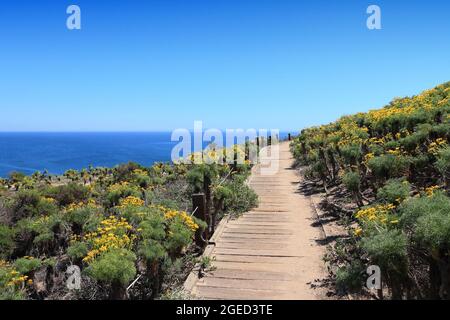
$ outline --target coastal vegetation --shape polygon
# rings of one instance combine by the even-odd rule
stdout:
[[[331,254],[335,268],[334,277],[339,290],[346,292],[361,291],[367,278],[366,269],[371,265],[380,266],[384,290],[378,290],[379,299],[386,292],[393,299],[417,298],[450,299],[450,144],[450,81],[414,96],[394,99],[390,104],[381,109],[343,117],[330,124],[306,129],[292,142],[291,147],[298,163],[304,167],[305,178],[325,194],[322,205],[332,214],[338,215],[349,228],[349,237],[338,241]]]
[[[246,183],[252,165],[248,162],[242,164],[196,164],[186,161],[174,164],[157,163],[148,168],[132,162],[112,168],[88,168],[80,171],[70,170],[59,176],[38,172],[30,176],[15,172],[0,181],[0,299],[158,299],[177,296],[181,285],[195,264],[200,262],[200,256],[208,240],[208,236],[223,215],[238,215],[256,205],[257,197]],[[192,205],[192,194],[205,194],[208,216],[199,217]],[[69,270],[79,270],[80,281],[79,286],[71,287],[73,275]],[[239,145],[223,152],[243,152]]]

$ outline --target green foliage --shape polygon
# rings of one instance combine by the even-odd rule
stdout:
[[[138,253],[145,258],[148,262],[152,263],[158,260],[163,258],[166,254],[166,251],[163,245],[159,242],[155,240],[151,239],[144,239],[139,246]]]
[[[361,180],[360,176],[358,172],[351,171],[346,173],[345,173],[342,179],[343,181],[343,183],[348,190],[352,192],[356,192],[360,190]]]
[[[88,206],[86,206],[73,210],[71,210],[65,214],[65,219],[72,224],[80,227],[82,229],[79,231],[90,232],[95,230],[98,226],[102,218],[102,217],[99,213],[100,209]]]
[[[402,156],[398,156],[387,154],[388,155],[383,155],[372,159],[368,161],[368,166],[376,177],[382,179],[388,179],[391,177],[399,177],[405,174],[405,172],[408,168],[409,163],[407,159]]]
[[[413,236],[414,240],[424,247],[430,250],[439,249],[444,249],[448,250],[450,247],[450,198],[441,192],[436,192],[433,196],[429,197],[414,198],[404,203],[400,209],[401,217],[401,222],[404,226],[413,231]]]
[[[361,151],[360,146],[356,144],[353,144],[343,147],[341,150],[343,158],[345,159],[347,163],[355,163],[359,160],[362,155]]]
[[[134,185],[122,185],[118,187],[113,189],[108,192],[106,197],[108,204],[108,206],[112,207],[118,205],[120,201],[120,199],[132,196],[139,198],[140,198],[142,193],[139,186]]]
[[[141,230],[141,234],[144,239],[163,240],[166,234],[165,229],[164,220],[161,214],[153,211],[149,211],[151,212],[147,212],[147,215],[144,221],[143,221],[138,225]]]
[[[403,201],[409,197],[411,190],[411,186],[409,182],[403,179],[391,179],[386,182],[385,186],[378,190],[377,197],[379,200],[388,203],[399,203]]]
[[[384,274],[389,274],[391,278],[397,277],[398,278],[405,278],[406,276],[408,264],[407,257],[407,238],[401,231],[395,230],[382,230],[380,233],[362,238],[361,243],[362,248],[368,255],[372,263],[379,266]]]
[[[450,147],[447,147],[439,151],[435,165],[438,170],[444,177],[448,178],[450,174]]]
[[[133,179],[133,174],[134,170],[138,169],[142,169],[142,168],[139,164],[132,162],[127,162],[129,163],[119,165],[115,168],[113,173],[115,181],[119,182],[122,181],[128,181]]]
[[[166,241],[165,246],[169,252],[177,252],[179,251],[190,243],[193,235],[193,233],[183,222],[180,217],[176,217],[173,221],[169,226],[169,233],[170,235]]]
[[[14,264],[15,269],[22,274],[28,274],[31,272],[36,270],[42,266],[42,261],[39,259],[31,257],[27,258],[20,258],[15,261]]]
[[[53,214],[55,215],[23,219],[18,222],[17,230],[22,234],[30,233],[35,236],[34,239],[34,243],[38,244],[48,242],[54,239],[55,232],[63,222],[62,216],[59,214]]]
[[[236,214],[240,214],[248,211],[256,206],[258,201],[258,197],[254,191],[238,177],[234,177],[231,181],[228,181],[222,185],[227,188],[227,198],[224,199],[224,205],[229,212]]]
[[[34,190],[19,190],[15,195],[9,205],[12,211],[13,215],[13,220],[16,221],[22,218],[31,216],[39,214],[38,206],[40,202],[41,197],[38,191]]]
[[[9,257],[13,252],[15,248],[14,238],[15,234],[15,231],[11,228],[5,225],[0,225],[0,259],[5,259]]]
[[[105,253],[97,259],[94,260],[90,265],[87,272],[95,279],[105,283],[125,285],[129,284],[134,278],[136,274],[136,269],[135,265],[136,255],[131,251],[124,249],[116,249]]]
[[[210,210],[216,210],[215,206],[224,202],[235,211],[244,211],[257,198],[248,187],[244,186],[250,171],[250,165],[240,165],[231,175],[229,166],[216,165],[168,164],[158,163],[147,169],[132,162],[112,169],[91,167],[80,171],[69,170],[62,176],[50,178],[45,174],[37,173],[30,176],[15,175],[12,179],[0,182],[8,186],[15,182],[17,188],[6,187],[0,196],[0,299],[55,298],[62,292],[64,283],[52,279],[62,278],[67,263],[74,263],[82,269],[88,285],[77,292],[82,298],[110,298],[114,299],[156,297],[159,291],[181,285],[194,263],[190,257],[196,249],[193,245],[194,236],[207,228],[207,224],[184,211],[191,206],[191,195],[196,186],[211,192]],[[38,286],[30,281],[34,271],[47,267],[53,274],[43,280],[47,288],[47,292],[36,292]],[[141,279],[128,294],[124,288],[135,278],[138,266],[142,272]],[[4,269],[8,269],[8,276],[2,279]],[[188,175],[191,179],[189,187]]]
[[[79,184],[73,183],[68,183],[70,184],[58,186],[50,188],[46,191],[46,195],[56,200],[60,206],[66,206],[72,203],[76,203],[83,202],[87,201],[89,194],[89,190],[84,186]]]
[[[343,292],[357,292],[361,291],[364,283],[364,279],[365,273],[364,266],[358,261],[354,261],[349,265],[345,266],[338,269],[336,273],[336,286],[338,291]]]
[[[0,301],[5,300],[21,300],[25,299],[26,295],[24,290],[17,285],[11,285],[10,283],[14,276],[10,273],[16,271],[9,266],[4,264],[0,264]]]
[[[228,199],[232,197],[233,196],[233,192],[230,188],[226,186],[220,185],[214,189],[214,198],[219,200],[222,199]]]
[[[67,248],[67,253],[69,257],[75,260],[78,260],[83,258],[87,255],[88,251],[88,247],[86,243],[84,242],[76,242],[72,244]]]

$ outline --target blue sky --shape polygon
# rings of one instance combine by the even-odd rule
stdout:
[[[0,131],[147,131],[192,128],[194,120],[203,120],[205,127],[226,128],[274,128],[292,130],[331,121],[342,115],[380,107],[396,96],[412,95],[450,79],[450,21],[448,17],[450,3],[445,0],[416,1],[289,0],[137,0],[103,1],[89,0],[3,1],[0,12]],[[372,3],[382,8],[382,30],[372,32],[366,28],[366,8]],[[69,31],[66,27],[66,8],[71,4],[79,5],[82,12],[82,31]]]

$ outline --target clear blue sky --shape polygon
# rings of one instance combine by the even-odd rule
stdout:
[[[139,131],[168,130],[181,127],[192,128],[194,120],[203,120],[206,127],[227,128],[275,128],[290,130],[331,121],[342,115],[379,107],[397,96],[412,95],[450,79],[450,2],[446,0],[353,1],[349,0],[153,0],[115,1],[81,0],[13,1],[2,1],[0,11],[0,131]],[[82,31],[66,30],[66,7],[71,4],[80,5],[82,12]],[[382,31],[369,31],[366,27],[366,8],[372,3],[382,8]]]

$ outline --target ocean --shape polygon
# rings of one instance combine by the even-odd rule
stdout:
[[[163,162],[170,161],[172,148],[179,142],[171,142],[171,132],[145,132],[140,133],[0,133],[0,177],[7,177],[10,172],[17,171],[27,174],[46,170],[52,174],[61,174],[70,169],[79,170],[90,166],[99,167],[113,167],[119,164],[133,161],[145,166],[149,166],[156,162]],[[280,132],[280,137],[283,138],[288,134]]]

